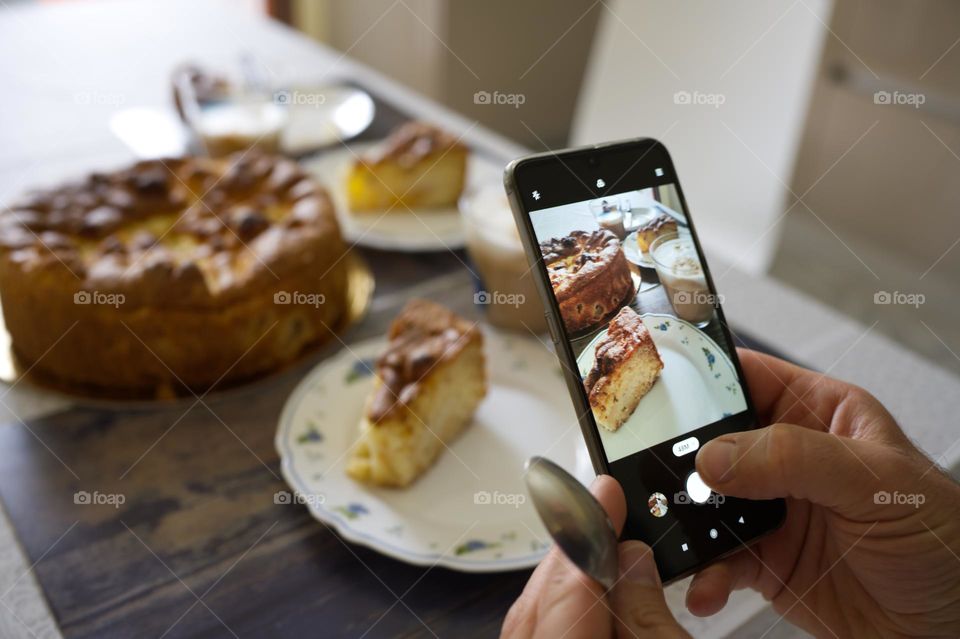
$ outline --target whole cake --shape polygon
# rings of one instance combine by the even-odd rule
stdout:
[[[347,468],[348,474],[355,479],[380,485],[400,487],[408,485],[429,468],[448,443],[468,425],[476,408],[487,392],[482,333],[476,326],[440,305],[426,300],[411,300],[389,328],[387,350],[377,359],[375,386],[367,401],[360,425],[360,438],[353,450]]]
[[[618,238],[610,231],[601,229],[592,232],[576,231],[565,237],[551,239],[540,243],[540,247],[553,290],[557,299],[564,324],[568,331],[577,332],[596,325],[623,304],[634,288],[631,272]]]
[[[166,396],[188,389],[198,391],[263,373],[289,362],[311,344],[327,336],[344,314],[347,285],[345,250],[329,197],[295,162],[249,152],[224,159],[190,158],[143,161],[125,170],[94,174],[79,182],[33,194],[0,215],[0,299],[15,353],[24,365],[54,380],[124,395]]]
[[[631,307],[623,307],[609,323],[608,332],[595,345],[594,365],[584,380],[584,385],[596,421],[604,428],[615,432],[632,415],[640,401],[651,389],[661,373],[663,364],[656,347],[640,316]]]
[[[355,161],[347,178],[346,189],[350,209],[355,212],[391,210],[404,212],[407,207],[424,209],[456,206],[464,187],[469,150],[450,134],[434,126],[421,122],[408,122],[394,130],[380,149]]]

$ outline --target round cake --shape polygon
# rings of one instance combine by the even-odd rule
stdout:
[[[281,367],[330,334],[344,314],[347,289],[346,251],[328,194],[293,161],[249,152],[221,159],[189,158],[144,161],[117,172],[92,174],[82,181],[35,193],[0,214],[0,300],[17,359],[29,370],[72,386],[93,387],[113,393],[160,397],[225,385]]]
[[[619,240],[612,232],[600,229],[592,232],[576,231],[565,237],[547,240],[540,244],[542,255],[560,310],[565,327],[570,332],[578,332],[596,325],[620,307],[634,288],[631,272]]]

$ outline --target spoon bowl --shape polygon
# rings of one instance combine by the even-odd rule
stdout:
[[[532,501],[546,529],[556,544],[573,563],[607,590],[612,588],[617,579],[619,571],[617,538],[613,526],[602,507],[589,491],[578,480],[552,461],[535,455],[526,461],[525,468],[525,481]]]

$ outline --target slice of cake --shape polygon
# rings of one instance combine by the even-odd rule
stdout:
[[[650,244],[657,238],[668,233],[676,233],[678,229],[676,220],[665,214],[661,214],[648,222],[637,229],[636,241],[639,249],[642,253],[646,253],[649,249]]]
[[[596,421],[603,427],[615,432],[633,413],[640,401],[650,390],[660,375],[663,363],[650,334],[639,315],[630,307],[623,307],[610,322],[607,333],[596,343],[594,364],[583,383]]]
[[[357,480],[385,486],[405,487],[423,473],[434,461],[440,453],[470,422],[475,410],[487,391],[482,334],[476,326],[440,305],[426,300],[411,300],[393,322],[388,333],[389,345],[377,361],[375,386],[367,401],[360,424],[360,438],[347,465],[347,473]]]
[[[355,212],[384,210],[394,206],[394,211],[408,208],[434,208],[456,206],[464,187],[468,149],[453,136],[431,125],[419,122],[409,122],[396,129],[376,153],[357,160],[348,175],[346,189],[350,209]]]

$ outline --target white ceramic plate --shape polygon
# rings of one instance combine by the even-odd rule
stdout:
[[[641,252],[637,244],[637,231],[632,231],[624,240],[622,244],[625,256],[627,260],[639,266],[647,268],[654,269],[655,265],[649,253],[647,252]],[[678,227],[678,235],[685,237],[689,237],[689,230],[684,226]]]
[[[664,365],[660,378],[641,400],[634,412],[616,432],[600,429],[604,449],[611,462],[711,423],[746,409],[746,404],[736,372],[728,356],[711,338],[691,324],[673,316],[658,314],[644,314],[642,318],[659,352]],[[596,342],[608,333],[605,328],[587,346],[576,359],[581,376],[585,376],[593,366]]]
[[[647,268],[655,268],[653,261],[646,252],[641,252],[637,243],[637,231],[633,231],[625,238],[622,245],[624,250],[624,254],[627,260],[639,266]]]
[[[326,185],[333,197],[342,231],[349,242],[380,249],[407,252],[438,251],[463,248],[465,240],[460,211],[456,206],[434,209],[408,209],[400,205],[385,213],[370,211],[357,214],[349,210],[345,190],[345,181],[352,162],[380,143],[365,143],[330,151],[315,158],[304,161],[304,167]],[[471,153],[468,160],[465,191],[473,190],[491,182],[501,183],[504,166],[476,153]]]
[[[435,465],[407,489],[378,489],[355,482],[345,474],[345,465],[373,379],[370,373],[374,358],[383,351],[386,341],[381,337],[354,345],[316,367],[291,394],[281,416],[275,441],[285,479],[314,517],[333,527],[347,540],[366,545],[398,560],[420,565],[437,565],[468,572],[496,572],[531,567],[538,563],[549,547],[549,538],[527,496],[522,476],[524,460],[533,455],[548,456],[587,484],[595,476],[569,403],[556,358],[537,341],[488,331],[484,335],[491,389],[467,430],[442,453]]]

